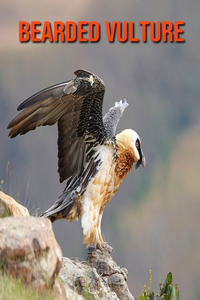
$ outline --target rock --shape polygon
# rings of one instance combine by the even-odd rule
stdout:
[[[56,279],[55,282],[53,289],[53,294],[56,300],[84,300],[83,296],[80,295],[74,291],[67,285],[62,282],[58,279]]]
[[[126,282],[128,274],[127,269],[121,268],[115,263],[110,255],[112,248],[105,244],[101,250],[94,247],[89,247],[87,261],[70,260],[69,258],[62,258],[62,252],[55,239],[50,220],[45,218],[30,217],[27,209],[18,203],[12,198],[0,192],[0,217],[11,215],[15,217],[0,218],[0,269],[11,274],[13,277],[20,277],[24,284],[36,290],[40,291],[50,287],[53,289],[53,295],[55,300],[96,300],[100,299],[105,300],[135,300],[129,290]]]
[[[96,250],[92,247],[88,247],[88,256],[87,260],[90,266],[96,269],[97,273],[105,280],[110,288],[111,291],[116,293],[118,299],[123,300],[133,300],[135,299],[130,292],[126,281],[128,276],[128,270],[125,268],[120,268],[113,260],[111,256],[110,255],[106,255],[100,251]]]
[[[59,274],[59,278],[61,278],[65,284],[66,284],[72,289],[76,292],[83,295],[85,294],[89,295],[88,299],[92,300],[99,299],[105,299],[101,297],[109,296],[108,300],[109,299],[118,299],[115,294],[115,298],[111,297],[111,292],[109,287],[97,273],[95,269],[87,265],[87,262],[74,261],[69,259],[69,258],[64,257],[63,260],[63,265],[61,270]]]
[[[17,202],[11,197],[7,195],[0,191],[0,218],[2,218],[6,216],[13,216],[18,217],[25,216],[29,216],[29,213],[26,207],[23,206]]]
[[[126,282],[128,273],[127,269],[121,268],[113,261],[111,256],[103,254],[100,250],[95,250],[95,248],[89,247],[88,252],[88,256],[87,261],[82,261],[75,260],[73,261],[68,258],[64,257],[63,260],[63,264],[59,274],[59,278],[61,278],[65,284],[78,293],[83,295],[87,295],[87,299],[94,300],[100,299],[107,300],[109,299],[132,300],[136,299],[131,295]]]
[[[25,284],[30,286],[35,289],[42,290],[49,286],[53,286],[56,277],[59,272],[62,265],[62,252],[55,239],[51,223],[49,219],[32,217],[25,217],[21,218],[17,217],[9,217],[0,219],[0,266],[4,271],[8,272],[15,277],[19,276]]]

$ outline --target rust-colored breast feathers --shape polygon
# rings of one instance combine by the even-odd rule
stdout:
[[[132,140],[131,136],[127,130],[125,130],[116,136],[117,150],[117,155],[115,171],[116,175],[122,180],[126,177],[131,170],[133,165],[133,163],[137,161],[136,154],[134,153],[134,149],[132,145]]]
[[[122,179],[127,176],[127,174],[131,171],[134,161],[134,157],[131,152],[127,151],[124,151],[123,154],[119,155],[118,156],[116,165],[115,170],[117,176],[121,179]]]

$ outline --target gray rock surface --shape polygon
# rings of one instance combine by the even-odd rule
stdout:
[[[53,295],[55,300],[96,300],[100,299],[105,300],[135,300],[128,289],[127,280],[128,273],[127,269],[119,267],[113,260],[110,254],[112,249],[106,244],[102,247],[101,251],[93,247],[88,247],[88,256],[86,261],[72,260],[66,257],[62,258],[62,252],[55,238],[50,220],[45,218],[30,217],[27,209],[5,194],[0,191],[0,217],[4,214],[14,216],[16,215],[21,217],[5,217],[0,220],[0,269],[11,274],[13,277],[20,277],[25,284],[38,291],[48,288],[52,288]]]
[[[0,192],[0,218],[6,216],[14,216],[18,217],[23,216],[29,216],[29,212],[27,208],[17,202],[11,197],[7,195],[1,191]]]
[[[63,257],[63,264],[59,274],[59,278],[61,278],[65,284],[75,291],[80,294],[86,294],[89,298],[94,300],[98,299],[109,300],[107,299],[133,300],[135,299],[130,292],[128,288],[127,281],[128,272],[126,268],[121,268],[113,261],[112,257],[108,254],[103,253],[99,250],[94,249],[93,247],[89,247],[88,252],[88,256],[87,261],[70,260],[69,258]]]
[[[71,289],[68,285],[64,283],[60,280],[58,279],[56,279],[54,284],[53,291],[54,298],[57,300],[84,300],[84,297],[80,295],[76,292]]]
[[[18,276],[22,279],[24,283],[38,290],[44,289],[48,286],[53,284],[59,272],[62,265],[62,251],[55,239],[51,223],[48,219],[32,217],[8,217],[6,218],[0,219],[0,256],[1,268],[16,277]]]

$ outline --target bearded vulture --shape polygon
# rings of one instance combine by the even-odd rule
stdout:
[[[10,130],[9,135],[12,138],[18,135],[22,135],[40,126],[58,124],[58,171],[60,178],[60,182],[66,181],[66,186],[63,193],[48,210],[40,216],[47,217],[53,222],[59,219],[67,219],[71,222],[81,217],[81,223],[83,235],[83,242],[87,247],[93,244],[101,250],[105,247],[101,233],[101,221],[105,205],[109,202],[119,188],[123,180],[130,171],[134,163],[137,169],[141,164],[144,169],[145,163],[145,158],[142,151],[140,138],[136,132],[130,129],[127,129],[116,135],[115,134],[117,124],[128,104],[126,100],[118,102],[102,117],[102,108],[105,89],[105,84],[99,77],[86,70],[78,70],[74,73],[77,78],[47,88],[35,94],[20,104],[17,110],[22,112],[13,119],[8,126]]]

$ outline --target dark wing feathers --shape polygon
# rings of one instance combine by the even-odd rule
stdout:
[[[84,165],[85,143],[83,135],[78,137],[77,134],[77,129],[80,117],[80,112],[76,104],[82,101],[82,97],[78,97],[77,101],[73,101],[73,105],[69,113],[64,114],[58,121],[58,135],[59,135],[57,143],[58,143],[58,171],[60,175],[60,183],[67,179],[71,176],[76,176],[74,175],[80,176]]]
[[[52,125],[56,122],[59,117],[59,114],[63,113],[63,104],[58,101],[60,100],[52,98],[49,98],[34,104],[23,111],[12,121],[8,124],[8,129],[12,129],[11,130],[8,135],[12,138],[18,135],[19,134],[24,134],[29,131],[34,129],[42,125]],[[53,124],[53,120],[55,121]]]
[[[47,88],[35,94],[27,99],[18,106],[17,110],[19,111],[29,107],[41,101],[49,98],[58,99],[66,94],[70,94],[71,92],[71,82],[69,79],[69,81],[58,84]]]
[[[105,90],[105,86],[102,80],[95,75],[87,71],[81,70],[75,71],[76,78],[63,83],[52,86],[37,93],[26,100],[18,107],[18,110],[24,110],[7,126],[10,130],[9,135],[11,138],[23,134],[40,126],[58,124],[58,171],[60,175],[60,183],[67,179],[67,187],[70,178],[74,177],[79,178],[87,170],[84,170],[85,165],[91,157],[92,152],[88,152],[95,141],[101,144],[106,140],[106,132],[103,125],[102,114],[102,110],[103,98]],[[86,141],[89,135],[89,142]]]
[[[85,190],[89,181],[97,173],[102,162],[100,155],[100,144],[111,142],[115,145],[115,141],[113,137],[118,120],[114,119],[115,115],[120,119],[121,113],[116,113],[120,109],[115,106],[113,110],[109,112],[103,122],[102,113],[103,98],[105,91],[105,86],[102,80],[95,75],[85,70],[78,70],[75,72],[76,78],[66,82],[52,86],[37,93],[23,102],[18,108],[18,110],[24,110],[7,126],[10,130],[9,135],[11,138],[25,133],[39,126],[58,124],[58,170],[60,177],[60,182],[66,181],[66,187],[63,194],[57,200],[54,205],[45,212],[43,216],[48,217],[53,221],[59,218],[66,217],[70,211],[71,207],[77,203],[76,201]]]
[[[58,219],[66,217],[70,211],[73,205],[79,205],[79,202],[76,201],[84,192],[90,179],[95,176],[95,175],[98,171],[98,166],[100,166],[102,162],[101,163],[101,158],[97,159],[93,157],[89,157],[91,158],[85,166],[81,174],[81,176],[77,177],[78,176],[71,177],[68,179],[66,188],[62,195],[57,199],[53,206],[52,206],[40,216],[43,217],[49,217],[52,222],[53,222]]]

